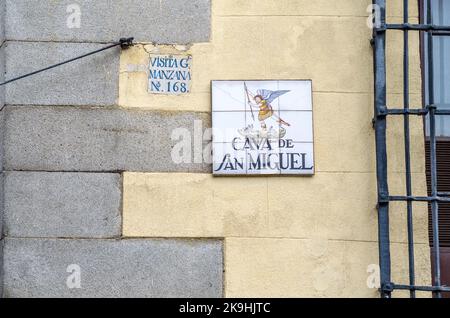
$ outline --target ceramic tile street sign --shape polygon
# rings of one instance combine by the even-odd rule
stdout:
[[[212,88],[213,158],[213,175],[314,175],[314,151],[312,97],[312,84],[310,80],[280,80],[278,81],[212,81]]]
[[[150,56],[148,89],[149,93],[156,94],[163,94],[180,95],[189,93],[191,81],[191,67],[192,57],[189,55],[166,55],[152,54]]]

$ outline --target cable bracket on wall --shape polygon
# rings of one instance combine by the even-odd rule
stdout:
[[[61,66],[81,59],[107,50],[115,47],[119,46],[123,49],[127,49],[134,44],[133,43],[134,38],[130,37],[131,38],[122,38],[117,42],[91,52],[82,55],[62,62],[40,69],[20,76],[10,79],[4,82],[0,83],[0,87],[10,83],[32,76],[52,69]]]

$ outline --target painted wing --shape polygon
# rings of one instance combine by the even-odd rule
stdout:
[[[286,90],[274,91],[262,89],[260,90],[258,90],[258,95],[261,95],[265,101],[269,104],[274,101],[274,100],[287,93],[291,91],[290,90]]]

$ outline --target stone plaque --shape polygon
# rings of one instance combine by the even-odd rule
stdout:
[[[312,98],[312,82],[308,80],[279,80],[277,81],[212,81],[212,88],[213,158],[213,175],[314,175],[314,148]]]

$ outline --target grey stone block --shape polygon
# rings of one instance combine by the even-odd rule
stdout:
[[[6,238],[4,250],[4,297],[196,297],[221,297],[223,268],[222,259],[222,242],[209,240],[72,240],[18,239]],[[67,287],[66,282],[71,273],[67,272],[68,266],[72,265],[79,266],[80,289]],[[75,277],[72,271],[71,279]],[[76,279],[69,282],[76,283]]]
[[[4,236],[4,181],[5,175],[3,171],[1,171],[0,174],[0,241]],[[0,294],[1,296],[1,292]]]
[[[6,0],[7,5],[6,30],[7,39],[21,40],[44,41],[108,42],[116,41],[121,37],[128,37],[133,36],[140,42],[175,43],[184,44],[194,42],[204,42],[209,40],[211,7],[210,0],[119,0],[80,0],[76,1],[68,0],[62,0],[58,1],[48,0],[31,1],[27,0]],[[75,3],[79,4],[80,14],[80,28],[73,27],[69,28],[67,22],[72,12],[67,12],[68,6]]]
[[[210,115],[205,113],[174,113],[95,108],[53,107],[36,106],[32,107],[16,106],[6,106],[5,165],[5,170],[62,171],[128,171],[171,172],[211,172],[210,165],[203,163],[186,163],[178,164],[171,159],[172,147],[179,142],[171,139],[174,129],[181,128],[192,134],[188,137],[193,140],[194,120],[206,127],[210,127]]]
[[[0,109],[0,172],[3,171],[4,153],[4,141],[6,126],[5,118],[5,114],[6,112],[4,108],[2,109]]]
[[[5,45],[2,45],[0,48],[0,82],[4,82],[5,78],[5,68],[6,64],[5,55]],[[0,86],[0,110],[3,109],[5,102],[5,86]]]
[[[5,89],[7,104],[25,105],[115,105],[118,98],[119,65],[120,47],[111,49],[85,58],[21,80],[7,85]],[[9,42],[4,43],[6,54],[6,79],[13,78],[95,50],[106,46],[101,44],[61,43]]]
[[[3,271],[3,250],[4,240],[2,239],[0,239],[0,298],[3,298],[3,280],[4,276]]]
[[[2,45],[5,40],[5,29],[6,11],[5,0],[0,0],[0,45]]]
[[[121,174],[87,173],[58,173],[36,172],[5,172],[5,234],[9,237],[65,237],[102,238],[117,237],[121,235]]]

